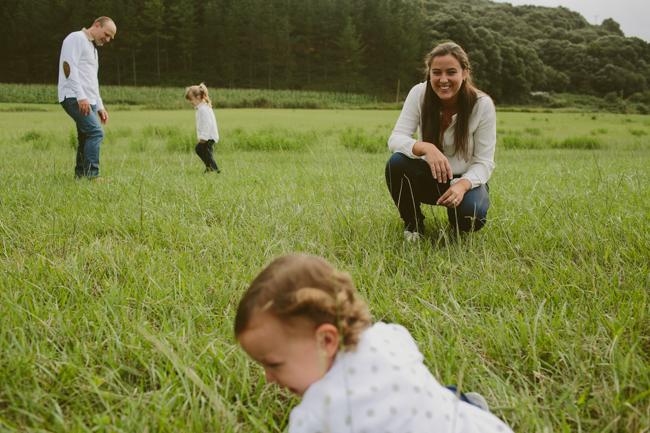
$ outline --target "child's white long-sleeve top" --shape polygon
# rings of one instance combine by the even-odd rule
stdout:
[[[58,92],[58,101],[62,102],[65,98],[75,98],[79,100],[87,99],[91,105],[96,105],[97,110],[102,110],[104,106],[99,92],[98,73],[99,66],[97,49],[83,30],[69,34],[63,41],[59,61]]]
[[[469,159],[465,160],[462,155],[455,151],[454,142],[454,137],[457,115],[453,115],[451,123],[444,133],[442,146],[443,154],[447,157],[454,175],[458,175],[471,182],[472,188],[487,183],[495,167],[494,158],[496,143],[496,112],[493,102],[489,96],[479,92],[477,100],[469,117],[468,134],[468,147]],[[416,85],[411,89],[405,100],[402,110],[391,135],[388,140],[388,147],[393,152],[399,152],[411,158],[426,158],[414,155],[412,149],[417,140],[413,136],[418,130],[418,137],[421,141],[421,111],[428,82],[424,82]],[[455,179],[450,182],[454,183],[459,179]]]
[[[198,140],[202,140],[206,141],[210,140],[219,141],[219,137],[216,118],[212,109],[207,103],[203,102],[195,106],[196,112],[196,128]]]
[[[409,332],[401,326],[379,322],[364,331],[355,351],[339,352],[331,368],[322,379],[310,386],[303,396],[302,402],[291,411],[289,425],[289,433],[377,433],[406,433],[468,433],[472,432],[499,433],[511,432],[510,428],[493,414],[461,401],[449,390],[438,383],[423,363],[423,358]]]

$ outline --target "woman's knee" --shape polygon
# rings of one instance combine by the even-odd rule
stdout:
[[[407,169],[410,158],[398,152],[393,153],[387,162],[386,167],[386,173],[400,173],[400,174],[404,173]]]
[[[401,182],[404,177],[412,178],[416,178],[414,170],[416,167],[416,161],[400,153],[397,152],[392,154],[387,162],[385,172],[386,181],[389,187],[397,182]]]
[[[460,206],[455,211],[456,217],[459,228],[463,231],[478,231],[487,223],[487,215],[490,205],[488,193],[484,186],[480,186],[480,190],[475,191],[471,194],[467,194]]]

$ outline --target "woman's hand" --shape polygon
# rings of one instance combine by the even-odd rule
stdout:
[[[445,183],[453,178],[451,167],[447,158],[434,144],[427,142],[416,142],[413,147],[413,154],[420,156],[424,155],[428,164],[430,166],[433,178],[440,183]]]
[[[454,208],[460,205],[466,192],[471,188],[471,183],[466,179],[460,179],[459,181],[450,186],[444,194],[437,200],[436,204],[452,208]]]

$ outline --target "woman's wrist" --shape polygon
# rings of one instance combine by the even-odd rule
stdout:
[[[461,184],[465,191],[466,192],[472,189],[472,184],[468,179],[464,178],[460,178],[456,183],[457,184]]]
[[[434,152],[438,150],[436,146],[434,144],[427,142],[421,141],[417,141],[413,146],[412,151],[414,155],[419,156],[423,156],[430,152]]]

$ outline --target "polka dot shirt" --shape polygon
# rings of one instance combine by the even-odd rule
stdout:
[[[430,433],[434,432],[465,433],[477,432],[494,433],[511,433],[511,429],[492,414],[459,400],[453,393],[439,384],[424,365],[422,356],[409,332],[402,326],[378,322],[363,332],[356,351],[339,352],[332,367],[321,380],[311,385],[304,395],[301,403],[291,411],[288,433]]]

